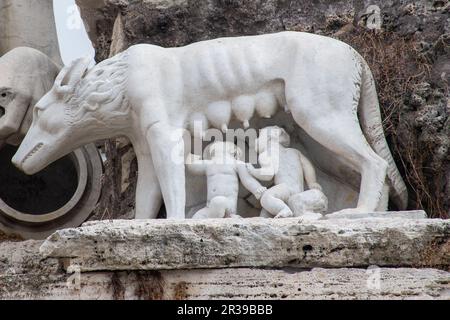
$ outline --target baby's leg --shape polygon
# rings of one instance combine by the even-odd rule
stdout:
[[[229,196],[225,199],[227,199],[225,215],[225,218],[242,218],[237,212],[237,207],[238,195],[237,193],[234,195]]]
[[[207,219],[211,218],[211,212],[210,208],[206,207],[202,209],[201,209],[195,213],[192,217],[192,219]]]
[[[263,218],[272,218],[275,217],[271,215],[267,210],[263,208],[260,213],[260,217]]]
[[[229,206],[229,201],[226,197],[218,196],[211,199],[211,200],[208,205],[208,206],[198,211],[192,218],[193,219],[203,219],[224,218],[225,214]]]
[[[290,217],[294,215],[286,203],[290,195],[290,191],[288,187],[284,184],[274,186],[265,192],[261,199],[261,204],[263,208],[269,212],[272,216],[279,217]]]

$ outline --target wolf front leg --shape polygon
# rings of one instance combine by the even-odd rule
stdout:
[[[137,150],[136,151],[138,162],[138,179],[136,191],[136,210],[135,219],[156,219],[161,208],[162,200],[161,190],[150,153],[142,153]]]
[[[185,219],[185,204],[186,200],[185,181],[184,144],[182,130],[161,122],[158,122],[149,128],[146,135],[152,156],[154,168],[158,179],[166,209],[168,219]]]

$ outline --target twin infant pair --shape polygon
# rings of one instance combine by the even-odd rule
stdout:
[[[282,218],[302,216],[315,219],[319,219],[327,211],[328,205],[327,197],[322,193],[322,188],[317,182],[315,170],[310,161],[298,150],[290,147],[290,137],[284,129],[276,126],[262,128],[256,143],[259,167],[257,168],[252,165],[241,160],[242,150],[232,142],[214,142],[205,149],[208,159],[202,159],[198,156],[191,154],[186,163],[187,170],[196,175],[207,175],[207,205],[194,214],[193,219],[238,217],[237,210],[239,187],[239,182],[259,200],[262,208],[260,216],[267,218]],[[273,186],[268,189],[261,184],[262,181],[273,182]],[[305,182],[309,190],[305,192]]]

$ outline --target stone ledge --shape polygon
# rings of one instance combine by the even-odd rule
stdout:
[[[326,214],[324,218],[328,220],[343,219],[349,219],[353,220],[357,219],[376,218],[393,219],[391,218],[412,219],[426,219],[427,215],[425,211],[421,210],[417,210],[413,211],[409,211],[387,212],[383,212],[361,213],[347,213],[343,212],[339,213]]]
[[[450,264],[450,221],[425,219],[394,219],[371,218],[354,220],[346,219],[327,220],[312,222],[304,222],[300,219],[255,219],[228,219],[197,221],[192,220],[178,221],[163,220],[143,221],[128,221],[120,220],[89,223],[79,228],[58,231],[45,241],[40,250],[44,256],[55,258],[68,258],[69,264],[79,266],[82,272],[93,271],[196,269],[215,268],[244,268],[248,267],[279,268],[289,267],[300,268],[309,268],[324,267],[329,268],[378,266],[383,267],[434,267],[447,269]]]
[[[0,242],[0,299],[210,299],[446,299],[450,299],[450,272],[434,269],[396,268],[381,268],[369,271],[364,268],[307,269],[295,268],[218,268],[208,269],[96,271],[77,274],[68,274],[61,268],[64,263],[75,263],[79,257],[71,261],[63,258],[62,252],[87,252],[98,250],[97,259],[102,259],[103,251],[125,253],[123,245],[128,244],[128,256],[137,259],[130,265],[130,269],[137,268],[139,260],[136,254],[143,253],[154,262],[152,245],[156,238],[167,243],[159,242],[159,254],[167,253],[166,257],[176,257],[172,251],[177,249],[198,257],[198,245],[203,238],[207,240],[206,261],[222,262],[216,255],[227,245],[235,250],[235,261],[246,262],[242,256],[252,243],[249,237],[260,240],[261,244],[248,253],[250,261],[266,260],[273,264],[278,249],[281,260],[290,246],[294,252],[301,253],[305,264],[327,260],[314,250],[320,250],[325,255],[333,238],[337,241],[334,245],[354,245],[327,254],[335,261],[344,261],[336,252],[346,253],[347,262],[355,258],[357,252],[364,252],[369,260],[380,260],[379,255],[386,249],[386,261],[392,261],[395,247],[402,261],[411,261],[422,258],[429,261],[448,261],[448,221],[434,220],[371,219],[358,220],[336,220],[302,224],[298,219],[282,220],[253,219],[249,220],[173,221],[122,221],[90,223],[79,229],[61,230],[42,246],[42,241]],[[411,257],[411,247],[436,249],[434,257],[426,254]],[[303,257],[303,248],[311,239],[313,248]],[[54,257],[43,257],[39,252],[39,247],[44,252],[47,248]],[[80,285],[74,287],[75,281],[68,285],[68,281],[77,279]],[[280,241],[269,239],[273,235],[281,237]],[[186,232],[184,237],[173,233],[181,231]],[[260,251],[269,246],[273,246],[272,250]],[[236,233],[242,233],[241,243]],[[83,243],[87,245],[83,250],[79,248]],[[139,244],[136,253],[132,247]],[[399,241],[394,248],[392,241]],[[257,232],[265,231],[260,237]],[[379,287],[376,279],[379,274]]]
[[[61,270],[58,259],[52,258],[45,258],[39,253],[39,249],[43,242],[44,241],[27,240],[29,241],[5,242],[0,242],[0,276],[11,273],[20,274],[35,273],[50,274],[54,274]]]
[[[244,269],[177,270],[167,271],[101,272],[85,273],[80,275],[79,287],[68,287],[69,274],[49,274],[38,273],[7,275],[0,275],[0,299],[58,299],[69,300],[89,299],[93,300],[116,299],[235,299],[395,299],[450,299],[450,273],[433,269],[402,269],[381,268],[377,270],[380,277],[379,287],[368,279],[372,274],[363,269],[322,269],[304,270],[292,269],[284,270]]]

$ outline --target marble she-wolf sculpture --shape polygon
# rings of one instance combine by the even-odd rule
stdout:
[[[380,204],[385,186],[389,185],[392,198],[402,210],[407,202],[406,188],[394,162],[384,136],[374,80],[367,64],[356,51],[344,43],[330,38],[300,32],[283,32],[257,36],[215,39],[177,48],[163,48],[152,45],[136,45],[88,70],[88,61],[82,59],[63,69],[56,80],[53,89],[36,104],[31,128],[13,160],[16,166],[29,174],[33,174],[72,150],[91,141],[121,135],[128,136],[136,149],[139,169],[136,204],[136,218],[156,218],[163,197],[168,218],[184,218],[186,197],[185,182],[185,164],[181,161],[173,161],[174,149],[182,153],[182,134],[174,136],[175,128],[188,128],[190,115],[196,112],[207,113],[208,106],[217,102],[232,101],[241,96],[259,96],[263,92],[267,99],[275,99],[290,113],[297,124],[316,141],[361,173],[360,193],[357,208],[345,209],[350,212],[374,212]]]

